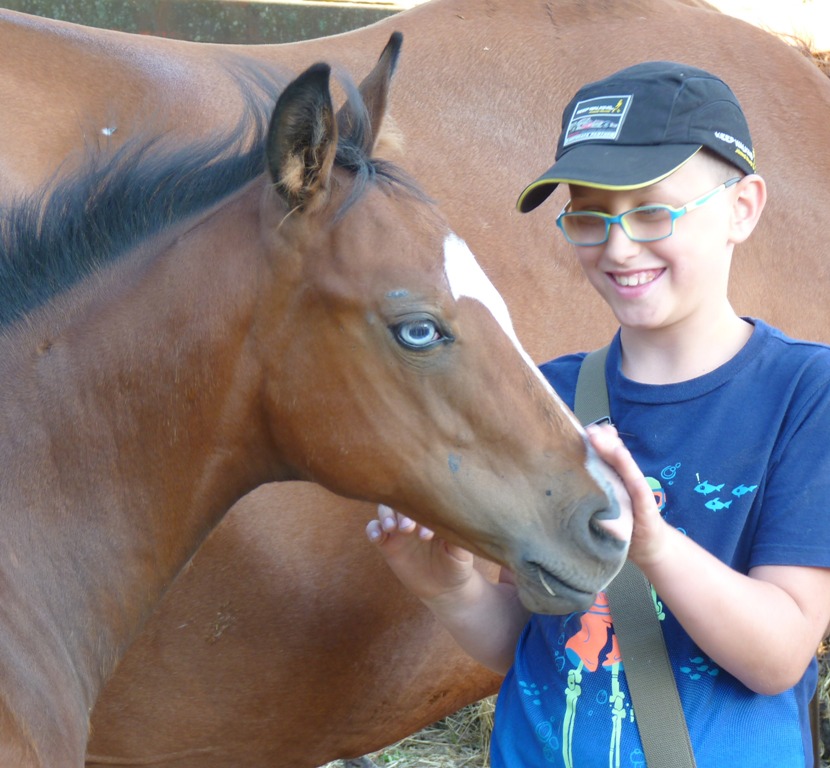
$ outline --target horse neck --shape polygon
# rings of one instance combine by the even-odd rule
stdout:
[[[11,354],[18,366],[6,379],[1,433],[16,437],[5,441],[1,488],[5,557],[0,554],[0,590],[24,597],[41,612],[32,620],[46,623],[76,670],[84,700],[89,705],[154,603],[234,501],[267,479],[279,479],[278,469],[270,465],[271,445],[257,408],[258,366],[248,350],[251,316],[255,304],[256,260],[243,255],[252,249],[240,240],[231,247],[233,258],[217,253],[229,230],[259,232],[237,207],[230,221],[207,222],[178,236],[176,247],[157,257],[136,259],[111,271],[60,331],[51,333],[47,323],[28,332],[25,345],[16,342]]]

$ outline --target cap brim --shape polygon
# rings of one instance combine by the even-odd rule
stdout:
[[[519,197],[516,206],[521,213],[529,212],[545,201],[560,183],[572,184],[610,190],[621,190],[635,189],[656,183],[671,174],[692,157],[702,145],[673,145],[637,146],[586,144],[570,149],[544,174],[525,188]]]

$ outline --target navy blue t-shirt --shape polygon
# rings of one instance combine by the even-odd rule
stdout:
[[[651,485],[665,519],[741,574],[759,565],[830,566],[830,347],[791,339],[761,321],[753,320],[754,333],[736,357],[709,374],[681,383],[660,386],[636,383],[620,373],[620,339],[613,339],[606,366],[611,413],[618,430]],[[491,754],[493,768],[552,766],[558,768],[643,767],[645,763],[623,669],[605,597],[601,594],[590,611],[566,616],[532,616],[519,641],[513,666],[504,681],[497,704]],[[654,594],[699,768],[734,766],[801,768],[813,765],[808,705],[818,679],[815,660],[797,686],[775,697],[755,694],[721,668],[692,642],[660,598]],[[542,371],[565,402],[572,407],[577,376],[584,354],[561,357],[542,366]],[[746,638],[747,644],[764,644],[762,637]]]

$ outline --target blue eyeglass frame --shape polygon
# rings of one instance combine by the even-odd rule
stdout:
[[[706,203],[718,193],[738,183],[742,177],[734,177],[721,184],[679,208],[675,208],[669,205],[659,204],[637,207],[614,216],[605,213],[593,211],[582,211],[574,212],[566,210],[572,201],[568,200],[556,220],[557,225],[569,243],[582,247],[592,247],[605,244],[609,239],[611,224],[618,224],[629,239],[634,242],[655,242],[670,237],[674,232],[674,224],[676,220]],[[629,214],[642,210],[652,210],[658,208],[668,211],[670,216],[670,230],[667,234],[654,238],[635,238],[627,231],[622,218]],[[571,239],[565,230],[562,221],[568,214],[589,215],[605,222],[605,232],[602,240],[588,244],[580,243]]]

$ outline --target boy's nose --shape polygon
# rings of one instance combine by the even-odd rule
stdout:
[[[631,240],[625,232],[621,224],[617,223],[610,224],[608,239],[605,245],[605,255],[617,261],[623,261],[638,253],[642,247],[641,243],[636,242]]]

